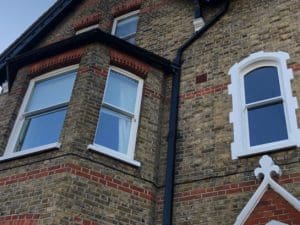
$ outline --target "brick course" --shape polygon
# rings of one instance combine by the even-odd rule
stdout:
[[[0,96],[0,152],[3,153],[30,79],[43,73],[74,64],[80,64],[66,118],[60,139],[62,145],[60,149],[8,161],[0,163],[0,224],[21,224],[58,225],[110,225],[161,224],[162,216],[166,154],[170,105],[171,77],[143,62],[116,49],[110,48],[102,44],[90,44],[52,57],[45,60],[40,60],[19,70],[11,92]],[[231,160],[230,145],[233,139],[232,126],[229,122],[229,114],[232,110],[231,97],[228,93],[227,86],[230,82],[228,71],[231,66],[253,52],[262,51],[282,51],[290,53],[289,67],[294,71],[293,95],[300,98],[299,16],[300,6],[296,0],[252,0],[233,0],[227,14],[211,28],[185,52],[180,89],[179,118],[177,140],[177,155],[175,169],[175,189],[173,225],[231,225],[259,185],[253,174],[261,154],[235,160]],[[138,28],[136,39],[138,46],[172,60],[178,47],[194,32],[193,24],[194,8],[193,1],[169,0],[119,0],[84,0],[66,16],[33,48],[37,48],[75,35],[76,30],[95,24],[110,34],[114,17],[135,9],[140,9]],[[87,150],[87,145],[93,143],[107,75],[110,65],[114,65],[132,72],[144,78],[144,85],[140,119],[134,159],[141,162],[141,167],[137,168],[104,155]],[[264,224],[267,219],[279,219],[290,224],[299,224],[298,217],[290,207],[270,190],[246,223]],[[299,149],[294,147],[270,154],[276,163],[283,168],[284,176],[278,181],[296,197],[300,198]],[[205,18],[212,16],[218,8],[211,9],[206,6],[203,10]],[[285,209],[268,208],[274,201]],[[29,218],[25,219],[26,215],[38,215],[38,218]],[[270,215],[270,211],[277,214],[278,218]],[[12,220],[16,215],[23,219]],[[298,109],[297,114],[299,124],[300,114]],[[279,218],[282,212],[285,216]]]

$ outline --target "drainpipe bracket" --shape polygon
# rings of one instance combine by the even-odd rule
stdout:
[[[199,31],[201,28],[205,26],[205,22],[203,18],[204,17],[198,17],[200,18],[196,18],[193,20],[193,24],[194,26],[195,32]]]

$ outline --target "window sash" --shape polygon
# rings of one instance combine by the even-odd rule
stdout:
[[[280,102],[284,102],[282,95],[277,97],[262,100],[260,101],[254,102],[247,104],[246,103],[244,109],[249,109],[261,106],[268,105],[274,103]]]
[[[247,146],[248,150],[248,151],[252,151],[252,148],[255,152],[255,149],[259,149],[261,147],[269,145],[273,145],[273,143],[277,143],[284,142],[287,140],[280,140],[275,142],[271,142],[263,144],[251,146],[250,141],[250,130],[249,125],[248,110],[258,107],[269,106],[267,105],[274,104],[280,102],[282,102],[283,107],[284,111],[284,115],[287,129],[288,129],[288,139],[289,137],[289,126],[287,118],[287,113],[285,97],[283,90],[283,81],[281,76],[280,75],[280,71],[281,73],[279,66],[275,64],[272,62],[262,62],[262,65],[259,64],[254,67],[249,67],[248,70],[242,71],[244,72],[240,74],[241,84],[240,88],[241,96],[240,94],[242,104],[243,106],[242,117],[244,121],[242,125],[246,136],[245,142],[246,141],[245,145]],[[247,74],[256,69],[263,67],[270,67],[276,67],[278,73],[279,87],[281,95],[271,98],[264,99],[259,101],[253,102],[247,104],[246,101],[245,85],[244,78]]]
[[[139,18],[138,13],[139,15],[139,10],[136,10],[118,17],[114,19],[112,31],[112,34],[126,41],[130,40],[130,39],[135,37],[137,32],[137,28],[136,26],[135,32],[132,32],[125,35],[117,35],[117,29],[118,24],[123,22],[124,21],[128,19],[129,20],[135,17],[137,17],[137,24],[139,20]],[[136,42],[134,41],[133,42],[129,42],[133,44]]]
[[[270,151],[277,151],[284,148],[294,147],[296,146],[300,147],[300,130],[297,125],[298,123],[295,110],[298,108],[297,99],[293,95],[291,85],[291,81],[293,78],[293,71],[287,67],[288,59],[290,58],[288,53],[282,52],[265,52],[261,51],[249,55],[249,56],[232,66],[229,71],[229,75],[231,76],[231,82],[228,86],[228,91],[232,98],[232,102],[233,108],[229,115],[230,121],[233,125],[233,140],[231,144],[231,153],[232,159],[238,159],[238,158]],[[245,104],[244,81],[243,76],[254,69],[266,66],[270,66],[277,67],[282,104],[283,104],[285,119],[288,135],[288,139],[255,146],[249,146],[248,135],[249,130],[248,127],[247,106],[251,109],[251,107],[255,107],[255,105],[247,105]],[[265,104],[259,101],[254,104]],[[272,99],[273,102],[277,101],[276,99]]]
[[[47,145],[51,144],[58,143],[58,140],[61,133],[62,127],[64,123],[67,107],[61,107],[52,110],[41,113],[28,116],[27,115],[24,119],[23,125],[19,134],[18,139],[16,143],[15,150],[15,152],[26,151],[29,149],[35,148],[40,146]],[[41,118],[49,116],[61,111],[66,111],[64,112],[63,113],[63,120],[59,122],[61,123],[55,124],[55,126],[61,127],[60,130],[57,130],[58,133],[52,134],[54,133],[51,134],[52,136],[51,138],[53,138],[53,135],[56,136],[57,136],[57,140],[49,143],[44,143],[41,145],[33,146],[35,147],[25,148],[23,150],[23,145],[28,134],[29,128],[31,124],[34,119],[41,119]],[[50,127],[49,126],[45,128],[47,129]],[[55,131],[57,127],[54,127]]]
[[[8,140],[4,154],[2,158],[8,159],[9,158],[19,157],[19,156],[31,154],[35,152],[39,152],[49,150],[49,148],[58,147],[60,146],[59,142],[44,145],[28,149],[17,152],[15,151],[23,128],[25,125],[26,119],[44,113],[50,112],[53,110],[58,110],[68,106],[69,101],[50,106],[45,108],[36,110],[31,112],[26,112],[26,110],[30,101],[31,96],[34,90],[36,83],[45,80],[53,78],[51,77],[61,76],[65,74],[75,73],[74,81],[76,78],[76,71],[79,67],[78,65],[70,66],[55,70],[32,79],[29,84],[17,117],[14,124],[13,128]],[[73,82],[71,93],[74,88],[74,83]]]
[[[125,110],[104,101],[104,97],[103,98],[101,108],[99,114],[100,116],[101,109],[106,109],[120,114],[124,116],[129,118],[131,122],[128,147],[125,154],[119,152],[115,155],[123,155],[127,158],[131,160],[133,160],[134,156],[134,152],[136,143],[137,130],[138,126],[138,121],[140,110],[142,93],[143,81],[142,79],[126,71],[113,66],[111,66],[109,70],[107,78],[104,92],[104,96],[106,91],[108,87],[108,82],[111,71],[114,71],[121,74],[122,75],[132,79],[138,82],[136,93],[135,104],[134,112],[129,112]],[[101,149],[106,153],[110,151],[114,154],[115,150],[104,146],[98,143],[96,143],[96,136],[95,136],[93,145],[91,146],[96,146],[97,149]],[[96,135],[98,131],[101,122],[101,118],[98,119],[97,128],[95,134]],[[93,147],[88,147],[93,149]]]
[[[247,109],[246,113],[247,119],[248,139],[248,143],[250,148],[267,144],[283,141],[288,139],[288,135],[286,116],[284,110],[284,105],[282,101],[274,102],[258,106]],[[270,114],[271,111],[278,112],[275,114]],[[276,127],[276,129],[271,129],[272,125]],[[268,120],[272,117],[272,121]],[[273,132],[276,131],[276,133]]]
[[[118,107],[105,102],[103,102],[102,105],[102,107],[106,108],[110,110],[121,114],[128,117],[133,118],[135,117],[135,114],[128,111],[126,111]]]

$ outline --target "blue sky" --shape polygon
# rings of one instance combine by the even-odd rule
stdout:
[[[0,0],[0,54],[15,40],[41,15],[52,5],[53,5],[56,0]]]

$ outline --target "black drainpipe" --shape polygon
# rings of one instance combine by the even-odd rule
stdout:
[[[177,51],[176,57],[173,61],[173,71],[174,71],[172,83],[171,104],[169,119],[168,149],[167,150],[167,161],[165,183],[164,201],[163,218],[163,225],[172,225],[173,198],[174,188],[174,177],[176,149],[177,120],[178,116],[179,93],[181,76],[182,58],[183,53],[193,42],[199,38],[213,25],[225,14],[229,6],[229,0],[226,0],[223,6],[213,18],[206,22],[204,26],[190,37]]]

